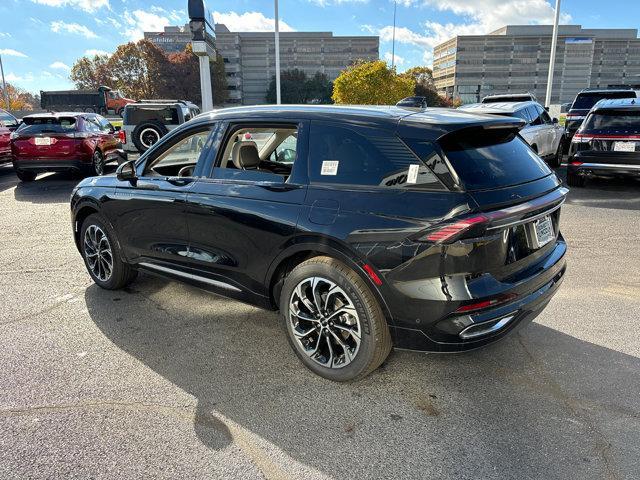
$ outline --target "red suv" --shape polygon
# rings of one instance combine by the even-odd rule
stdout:
[[[0,109],[0,163],[11,162],[10,134],[19,126],[19,121],[12,115],[4,110]]]
[[[14,168],[20,181],[33,181],[39,172],[73,170],[89,176],[103,175],[106,163],[116,160],[120,162],[125,157],[116,130],[108,120],[99,115],[90,113],[46,113],[26,116],[17,130],[11,134],[11,148]]]

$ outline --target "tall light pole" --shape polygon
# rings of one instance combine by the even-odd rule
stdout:
[[[561,0],[556,0],[555,15],[551,48],[548,78],[545,101],[545,107],[548,109],[551,103],[551,97],[553,82],[555,65],[557,42],[559,23],[560,6]]]
[[[6,105],[7,110],[10,110],[10,103],[8,91],[6,85],[1,54],[0,56],[0,70],[2,78],[2,82],[4,97]]]
[[[275,49],[276,89],[276,102],[278,105],[281,104],[281,94],[280,71],[280,60],[279,37],[279,21],[278,4],[278,0],[275,0]]]
[[[397,0],[394,0],[394,6],[393,21],[392,42],[392,69],[394,68],[395,64],[395,38],[396,22],[396,18]]]

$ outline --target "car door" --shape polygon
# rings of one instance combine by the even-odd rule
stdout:
[[[259,303],[268,301],[264,280],[270,264],[280,251],[293,240],[306,191],[306,152],[308,124],[301,121],[274,120],[257,122],[232,121],[222,126],[218,134],[216,154],[212,156],[212,168],[208,174],[197,179],[187,195],[187,215],[190,234],[189,264],[203,279],[204,286],[227,295]],[[240,165],[233,159],[241,157],[240,151],[251,151],[260,157],[257,166]],[[278,152],[279,161],[275,159],[274,151]],[[291,140],[292,136],[296,138],[295,144]]]
[[[546,110],[541,106],[536,104],[535,107],[540,116],[541,126],[540,130],[541,142],[542,145],[540,154],[543,156],[550,156],[555,154],[554,142],[555,134],[555,126],[553,123],[551,118]]]
[[[113,125],[104,117],[98,115],[95,117],[100,129],[99,145],[107,161],[112,160],[117,157],[117,149],[120,148],[120,141]]]
[[[530,127],[530,132],[529,134],[531,139],[528,143],[535,148],[540,156],[545,156],[545,135],[543,122],[539,111],[534,105],[530,105],[527,110],[531,119]]]
[[[115,226],[122,247],[128,261],[137,265],[165,273],[182,269],[187,255],[189,241],[185,209],[187,194],[192,187],[195,180],[194,176],[200,160],[210,147],[210,139],[213,126],[208,124],[187,129],[166,138],[145,154],[136,165],[137,180],[119,182],[115,190],[113,201],[106,202],[104,207]]]

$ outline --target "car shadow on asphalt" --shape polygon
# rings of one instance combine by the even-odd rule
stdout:
[[[15,186],[14,195],[16,200],[20,202],[41,203],[65,203],[69,201],[70,195],[73,189],[83,178],[78,174],[70,172],[60,172],[40,174],[33,182],[20,182],[13,171],[11,172],[14,177],[9,180],[0,175],[0,190],[7,189]],[[106,166],[106,173],[109,174],[115,171],[116,166],[111,164]]]
[[[593,178],[586,181],[585,187],[570,187],[570,192],[567,199],[568,204],[588,207],[617,209],[624,210],[640,210],[640,181],[632,178],[614,178],[610,179],[600,178]],[[562,179],[566,187],[566,165],[556,170],[556,174]]]
[[[395,351],[383,366],[361,382],[342,384],[325,381],[304,368],[290,349],[278,316],[189,287],[143,275],[124,292],[104,291],[94,285],[86,289],[85,302],[92,321],[113,344],[198,400],[193,426],[201,443],[218,451],[235,441],[229,420],[276,447],[300,463],[331,476],[371,476],[377,478],[414,478],[444,469],[451,478],[490,478],[498,472],[515,472],[513,478],[556,478],[617,478],[619,469],[632,468],[615,465],[638,457],[640,405],[640,359],[595,345],[535,323],[493,346],[460,355],[428,355]],[[603,433],[602,422],[616,426]]]

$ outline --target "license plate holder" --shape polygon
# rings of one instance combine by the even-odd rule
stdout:
[[[527,237],[530,248],[535,249],[541,248],[555,239],[555,233],[553,223],[551,216],[547,215],[539,219],[527,224]]]
[[[616,141],[615,143],[614,141],[614,146],[613,150],[615,151],[622,152],[635,152],[636,150],[636,142],[622,141]]]
[[[35,137],[35,145],[40,146],[50,146],[52,143],[51,138],[49,137]]]

